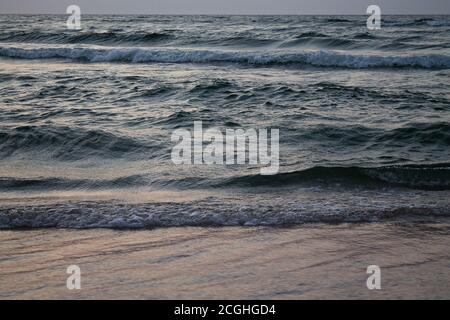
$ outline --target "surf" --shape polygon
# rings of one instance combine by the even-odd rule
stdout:
[[[188,49],[174,48],[107,48],[61,47],[31,48],[10,47],[0,46],[0,56],[17,59],[66,59],[76,61],[95,63],[107,62],[132,63],[189,63],[200,64],[223,63],[233,63],[251,66],[269,66],[273,65],[284,66],[309,66],[329,68],[365,69],[372,68],[408,68],[431,69],[450,69],[450,55],[438,54],[391,55],[369,54],[361,54],[324,50],[285,51],[281,50],[251,51],[221,50]]]

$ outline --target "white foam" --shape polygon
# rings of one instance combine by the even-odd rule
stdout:
[[[403,207],[394,205],[385,206],[381,204],[366,206],[355,206],[341,205],[337,203],[312,203],[299,205],[295,203],[273,206],[244,207],[228,206],[200,206],[193,204],[115,204],[111,202],[81,202],[77,203],[69,202],[53,205],[27,206],[27,205],[0,209],[0,229],[33,228],[69,228],[80,229],[101,228],[124,229],[142,229],[160,227],[205,226],[219,227],[224,226],[278,226],[295,225],[307,223],[342,223],[382,221],[388,219],[392,220],[417,219],[423,221],[428,218],[433,219],[437,217],[449,217],[450,213],[448,207],[420,205]]]
[[[450,56],[441,54],[406,55],[349,54],[341,52],[324,50],[314,51],[283,51],[279,50],[263,51],[202,50],[188,49],[158,48],[111,48],[107,49],[101,48],[81,48],[76,47],[70,48],[65,47],[41,48],[28,49],[15,47],[0,47],[0,56],[23,59],[62,59],[81,60],[91,62],[114,62],[147,63],[216,63],[224,62],[254,65],[287,64],[296,64],[323,67],[366,68],[386,68],[399,67],[422,68],[450,68]]]

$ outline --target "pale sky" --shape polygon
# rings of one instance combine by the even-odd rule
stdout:
[[[0,0],[0,13],[60,13],[65,14],[66,7],[71,4],[75,4],[81,7],[82,13],[133,14],[361,14],[365,15],[367,6],[371,4],[375,4],[380,6],[383,14],[450,14],[450,0]]]

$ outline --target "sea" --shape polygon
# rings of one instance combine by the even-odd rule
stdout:
[[[385,221],[413,221],[437,223],[450,215],[450,16],[383,16],[380,30],[368,30],[365,16],[233,16],[81,15],[81,30],[69,30],[66,25],[67,15],[4,15],[0,17],[0,228],[9,230],[54,228],[75,229],[147,229],[181,227],[278,227],[311,224],[367,223]],[[174,143],[170,137],[176,129],[192,130],[195,121],[202,121],[204,128],[235,129],[279,129],[279,171],[272,175],[262,175],[257,164],[174,164],[171,156]]]

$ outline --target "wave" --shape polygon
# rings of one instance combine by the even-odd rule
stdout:
[[[222,50],[202,50],[158,48],[153,49],[133,48],[96,49],[92,48],[43,48],[29,49],[10,47],[0,47],[0,57],[5,57],[21,59],[67,59],[88,62],[117,62],[140,63],[234,63],[259,66],[282,65],[306,65],[320,67],[336,67],[356,69],[369,68],[414,68],[437,69],[450,69],[450,56],[440,54],[384,56],[376,55],[348,54],[327,50],[294,52],[278,51],[265,51],[257,52]]]
[[[241,88],[233,83],[232,81],[224,79],[211,79],[213,80],[208,80],[208,81],[197,84],[191,89],[188,91],[192,94],[203,95],[208,96],[212,93],[220,91],[227,89],[228,90],[232,88],[237,89],[235,90],[240,90]]]
[[[95,32],[91,31],[79,33],[69,32],[46,32],[31,30],[29,31],[16,31],[0,33],[0,42],[21,42],[44,43],[67,44],[89,43],[94,44],[133,43],[152,44],[172,39],[173,35],[168,33],[160,32],[146,32],[124,33],[120,33],[112,31],[104,32]]]
[[[262,47],[270,45],[273,45],[279,41],[277,38],[263,38],[248,36],[238,36],[221,37],[215,38],[203,38],[199,36],[196,36],[178,39],[178,44],[196,47],[197,46],[207,46],[230,47],[240,47],[251,48]]]
[[[343,18],[338,18],[334,17],[332,18],[328,18],[327,17],[326,22],[335,23],[347,23],[354,22],[354,20],[351,20]]]
[[[152,154],[155,149],[153,145],[144,143],[127,137],[123,137],[99,130],[86,130],[67,127],[43,126],[22,126],[7,130],[0,130],[0,159],[20,155],[31,152],[37,156],[44,155],[53,159],[66,160],[75,160],[90,157],[96,157],[119,158],[126,155],[128,157],[134,152],[150,151],[147,154]]]
[[[437,27],[450,26],[450,20],[448,19],[443,19],[425,18],[415,19],[414,23],[419,24],[424,24],[428,26]]]
[[[430,21],[427,21],[426,24],[430,26],[437,27],[445,27],[450,26],[450,20],[434,20]]]
[[[181,46],[201,48],[205,47],[253,49],[268,47],[275,48],[301,48],[301,47],[326,49],[382,49],[394,49],[403,50],[408,49],[439,48],[443,49],[448,47],[445,41],[420,45],[424,39],[423,35],[418,34],[406,37],[386,36],[378,35],[368,32],[359,32],[355,34],[346,34],[326,33],[310,31],[300,33],[294,36],[281,34],[277,36],[270,34],[233,35],[221,34],[213,37],[200,34],[193,34],[189,36],[187,34],[174,36],[173,32],[118,32],[113,30],[105,32],[88,31],[84,32],[47,32],[32,30],[28,31],[22,31],[0,32],[0,42],[13,43],[20,43],[70,45],[80,45],[84,44],[125,47],[130,46],[142,47],[159,45],[164,46]],[[429,25],[446,26],[446,21],[428,21]]]
[[[430,93],[420,92],[408,90],[396,91],[376,89],[376,90],[363,86],[359,86],[343,85],[324,81],[308,85],[309,88],[313,89],[314,94],[321,92],[329,93],[333,93],[341,96],[358,97],[381,99],[385,102],[393,102],[406,101],[410,102],[421,103],[420,107],[436,107],[435,104],[442,104],[443,110],[450,110],[450,100],[443,96],[436,96]],[[410,124],[409,126],[413,128],[420,126],[422,131],[436,129],[445,134],[450,128],[447,122],[432,124]],[[409,102],[407,106],[395,106],[395,108],[414,108]],[[432,106],[428,104],[432,102]]]
[[[443,27],[450,26],[450,20],[445,18],[422,17],[423,18],[410,19],[412,18],[404,19],[400,18],[396,20],[392,20],[388,19],[382,21],[382,26],[397,27],[416,27],[420,26],[437,27]]]
[[[107,189],[122,188],[132,186],[142,186],[146,185],[147,181],[144,176],[138,175],[120,177],[113,179],[73,179],[50,177],[52,178],[40,178],[28,179],[22,178],[0,177],[0,190],[4,192],[21,191],[47,191],[54,190],[58,191],[67,190],[92,190]]]
[[[287,48],[305,45],[310,47],[312,46],[325,49],[349,49],[353,48],[364,47],[364,44],[359,43],[355,41],[347,39],[330,37],[322,36],[305,36],[301,35],[294,39],[285,41],[277,46],[280,48]]]
[[[381,149],[388,150],[394,147],[397,149],[404,148],[419,147],[425,150],[442,150],[447,149],[450,145],[450,124],[445,122],[437,122],[435,123],[408,123],[400,127],[389,129],[355,125],[339,126],[327,124],[318,124],[313,126],[295,129],[284,128],[285,136],[289,142],[298,143],[298,141],[311,141],[316,142],[329,148],[331,143],[340,145],[346,148],[361,147],[372,150]],[[358,91],[361,95],[373,94],[370,92]],[[346,90],[351,90],[351,88],[346,89],[342,89],[342,94],[348,94]]]
[[[450,190],[450,164],[434,164],[432,165],[409,165],[370,167],[360,167],[318,166],[296,171],[279,173],[274,175],[268,176],[257,174],[244,175],[229,177],[204,177],[182,176],[151,177],[147,174],[138,174],[119,177],[112,179],[72,179],[53,177],[29,178],[0,177],[0,191],[5,192],[23,191],[76,190],[100,190],[120,188],[153,187],[160,189],[192,190],[213,188],[217,190],[235,189],[266,188],[278,189],[282,187],[312,187],[327,188],[327,190],[338,190],[335,188],[342,188],[376,190],[405,188],[419,190]]]
[[[437,164],[433,165],[419,165],[389,166],[368,168],[362,167],[323,167],[319,166],[303,170],[277,174],[272,176],[252,175],[230,178],[223,182],[221,186],[250,187],[276,187],[292,185],[332,185],[371,187],[375,188],[386,187],[405,187],[414,189],[431,190],[450,190],[450,164]]]
[[[236,207],[231,204],[224,207],[222,203],[206,203],[202,202],[182,203],[159,203],[137,204],[118,203],[113,201],[105,202],[72,202],[43,205],[16,206],[9,208],[0,208],[0,229],[47,228],[62,228],[85,229],[100,228],[123,229],[146,229],[166,227],[199,226],[221,227],[226,226],[269,226],[273,227],[288,226],[310,223],[351,223],[372,222],[388,220],[407,221],[414,219],[421,221],[436,221],[437,217],[448,218],[450,214],[449,207],[409,206],[393,206],[389,208],[349,208],[344,205],[338,209],[336,203],[319,205],[317,203],[310,206],[292,205],[267,206],[259,205],[256,211],[254,207]]]

